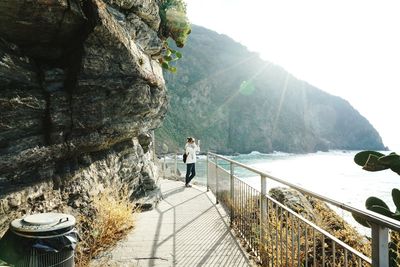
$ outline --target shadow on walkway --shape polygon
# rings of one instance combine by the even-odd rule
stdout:
[[[250,262],[229,228],[228,217],[224,211],[219,205],[215,205],[215,199],[210,192],[206,192],[206,188],[197,186],[190,188],[185,188],[182,182],[163,180],[160,186],[163,199],[155,209],[139,214],[136,227],[125,240],[119,243],[116,248],[111,251],[108,256],[111,260],[109,266],[251,266]]]

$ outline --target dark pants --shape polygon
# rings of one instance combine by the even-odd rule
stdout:
[[[187,163],[186,179],[186,184],[189,184],[190,182],[196,174],[195,169],[195,163],[189,163],[188,165]]]

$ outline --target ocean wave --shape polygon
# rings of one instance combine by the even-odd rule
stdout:
[[[289,156],[294,154],[291,153],[283,152],[279,151],[273,151],[273,153],[269,155],[282,156]]]
[[[361,151],[351,150],[330,150],[328,151],[318,151],[314,153],[310,153],[312,156],[312,154],[321,155],[342,155],[355,154]]]
[[[239,155],[244,155],[259,156],[257,155],[262,156],[289,156],[294,154],[280,151],[274,151],[271,153],[262,153],[258,151],[253,151],[248,154],[241,154]]]

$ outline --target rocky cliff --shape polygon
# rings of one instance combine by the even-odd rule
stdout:
[[[117,190],[124,184],[128,184],[132,197],[137,197],[154,187],[155,168],[152,159],[151,144],[151,131],[159,125],[165,114],[167,105],[166,90],[160,65],[157,60],[164,44],[159,32],[160,25],[159,6],[155,0],[41,0],[37,1],[3,0],[0,5],[0,237],[10,220],[27,213],[56,210],[76,213],[85,209],[91,198],[106,187],[112,187]]]
[[[352,150],[369,149],[384,150],[380,135],[369,122],[344,99],[329,94],[295,77],[279,66],[261,59],[257,54],[249,51],[245,47],[226,36],[201,27],[193,26],[190,38],[182,50],[183,58],[179,61],[177,74],[173,75],[166,73],[165,78],[171,97],[171,106],[161,128],[157,132],[160,141],[165,142],[173,152],[177,147],[182,148],[187,136],[194,136],[202,140],[202,150],[210,149],[225,153],[247,153],[254,151],[269,153],[275,151],[303,153],[332,149],[347,149]]]

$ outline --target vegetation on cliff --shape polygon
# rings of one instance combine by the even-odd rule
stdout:
[[[175,41],[176,46],[181,48],[184,46],[191,31],[191,27],[188,19],[186,15],[186,3],[181,0],[162,0],[159,5],[161,22],[159,31],[161,35],[167,38],[169,37]],[[174,49],[171,48],[168,41],[164,41],[162,55],[159,59],[161,66],[165,69],[173,73],[177,71],[176,67],[172,66],[170,63],[180,59],[182,56],[182,54]]]
[[[282,151],[293,152],[307,152],[331,149],[384,149],[380,136],[367,120],[362,116],[346,101],[338,97],[330,95],[307,83],[297,79],[280,67],[262,59],[228,37],[200,27],[192,25],[192,32],[182,52],[184,56],[179,63],[179,72],[175,75],[164,73],[170,97],[170,106],[161,128],[156,131],[159,144],[166,143],[171,150],[180,147],[187,136],[193,135],[202,140],[203,149],[211,149],[227,153],[237,152],[244,153],[256,150],[262,152]]]
[[[162,0],[159,5],[161,22],[160,26],[160,30],[161,36],[170,37],[174,40],[176,45],[181,48],[185,45],[187,38],[191,31],[190,24],[186,15],[186,3],[181,0]]]

